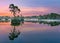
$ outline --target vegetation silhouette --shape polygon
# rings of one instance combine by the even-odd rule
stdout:
[[[36,23],[43,24],[47,24],[51,26],[56,26],[60,25],[60,22],[55,21],[53,22],[41,21],[26,21],[29,22]]]
[[[38,23],[40,24],[44,23],[42,24],[47,24],[51,26],[55,26],[60,25],[60,22],[48,22],[42,21]]]
[[[14,16],[15,18],[16,16],[16,14],[21,12],[21,11],[18,7],[18,6],[13,5],[15,4],[11,4],[9,5],[10,11]]]
[[[33,16],[28,16],[24,18],[33,19],[38,19],[38,21],[36,20],[37,21],[31,20],[33,21],[26,21],[29,22],[36,23],[43,24],[41,23],[46,24],[47,24],[51,26],[55,26],[60,25],[60,21],[48,22],[49,19],[50,20],[60,20],[60,14],[54,13],[52,13],[45,15]],[[44,20],[48,20],[46,21],[44,21]],[[42,22],[41,20],[42,20],[43,20]]]
[[[16,21],[15,20],[12,20],[12,23],[11,24],[12,26],[18,26],[21,25],[25,23],[23,21],[20,21],[20,22],[17,20]],[[15,22],[14,21],[15,21]],[[15,23],[16,22],[16,23]]]
[[[11,21],[11,25],[18,26],[16,25],[20,25],[20,23],[21,23],[19,19],[14,19]]]
[[[21,14],[21,18],[19,15],[17,16],[16,17],[17,12],[19,14],[21,11],[18,7],[18,6],[13,5],[15,4],[11,4],[9,5],[10,11],[13,15],[14,16],[11,20],[11,24],[12,24],[16,25],[14,24],[19,25],[21,21],[24,21],[24,19]]]
[[[49,13],[51,14],[44,15],[40,15],[39,14],[38,19],[60,19],[60,14],[54,13]]]
[[[9,32],[9,40],[13,40],[19,36],[21,32],[19,30],[17,31],[14,25],[13,31],[12,29],[10,34]]]
[[[9,39],[12,40],[13,40],[19,36],[21,32],[18,30],[17,30],[16,26],[22,26],[20,25],[24,24],[24,22],[19,22],[21,23],[12,24],[10,25],[15,27],[11,30],[11,33],[9,33]]]

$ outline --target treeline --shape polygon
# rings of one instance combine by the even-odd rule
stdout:
[[[46,15],[41,16],[41,15],[38,16],[40,20],[41,19],[60,19],[60,14],[55,13],[51,13]]]
[[[0,19],[8,19],[12,17],[6,16],[0,16]]]
[[[60,14],[55,13],[51,13],[49,14],[44,15],[34,16],[28,16],[24,18],[33,18],[44,19],[60,19]]]

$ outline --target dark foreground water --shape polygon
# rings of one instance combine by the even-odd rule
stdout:
[[[51,26],[47,24],[41,24],[37,23],[25,22],[26,23],[19,25],[21,26],[11,26],[10,23],[0,23],[0,43],[60,43],[60,25],[55,26]],[[13,36],[14,37],[14,35],[12,31],[13,31],[15,27],[15,31],[19,31],[21,33],[16,37],[12,39],[9,38],[11,32],[13,35],[11,37]]]

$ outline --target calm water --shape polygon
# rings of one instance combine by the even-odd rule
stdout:
[[[0,43],[60,43],[60,25],[55,26],[51,26],[47,24],[43,24],[35,23],[28,22],[24,22],[24,24],[22,24],[19,26],[11,26],[10,23],[0,23]],[[17,36],[19,37],[14,38],[14,40],[12,40],[9,38],[10,34],[11,32],[12,34],[12,32],[15,27],[15,31],[19,31],[21,33]]]

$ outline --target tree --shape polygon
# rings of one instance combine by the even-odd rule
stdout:
[[[15,4],[11,4],[9,5],[10,11],[13,15],[15,18],[16,16],[16,14],[21,12],[19,8],[18,7],[18,6],[13,5]]]

